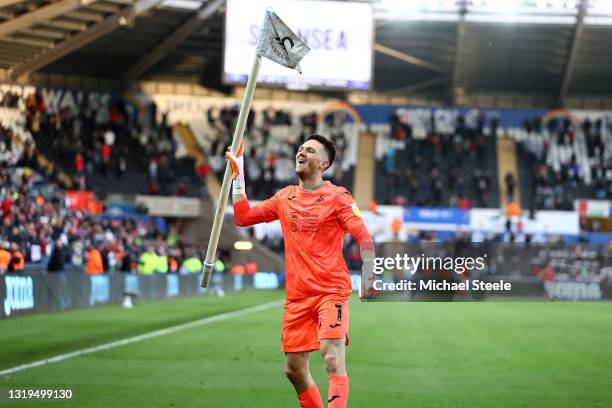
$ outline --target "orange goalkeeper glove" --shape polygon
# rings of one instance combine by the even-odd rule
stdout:
[[[232,180],[233,178],[232,193],[234,195],[244,195],[245,193],[244,163],[244,156],[243,158],[244,146],[242,142],[241,143],[238,151],[235,155],[231,153],[231,148],[229,148],[225,155],[226,159],[229,161],[232,171]]]

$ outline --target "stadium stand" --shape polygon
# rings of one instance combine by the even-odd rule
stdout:
[[[586,119],[579,130],[567,121],[558,124],[554,123],[541,130],[539,124],[535,128],[531,123],[526,127],[527,135],[520,143],[519,157],[524,196],[523,207],[533,209],[553,209],[572,210],[574,199],[581,198],[612,199],[612,137],[608,123],[600,119],[593,121]]]
[[[100,197],[104,197],[109,193],[137,193],[202,196],[204,190],[200,186],[200,181],[195,172],[195,163],[189,158],[176,158],[177,143],[171,127],[163,120],[152,127],[141,125],[133,108],[129,107],[124,99],[118,97],[111,102],[111,106],[89,106],[85,98],[76,111],[66,107],[53,111],[48,108],[41,93],[37,92],[17,101],[10,93],[4,98],[10,100],[11,108],[4,108],[3,117],[15,131],[31,134],[38,150],[64,174],[64,186],[93,191]]]
[[[286,185],[297,181],[293,170],[295,153],[298,147],[308,135],[317,132],[328,134],[337,145],[339,165],[334,165],[328,172],[327,176],[337,184],[350,188],[352,184],[353,168],[356,162],[355,141],[358,135],[354,125],[345,121],[343,116],[330,115],[323,123],[318,123],[317,112],[303,112],[303,110],[279,109],[270,108],[258,110],[252,109],[249,115],[245,137],[248,141],[246,156],[246,170],[248,196],[257,199],[267,198],[280,188]],[[238,106],[212,106],[207,109],[206,119],[177,118],[189,126],[199,146],[206,156],[214,173],[221,180],[225,169],[224,151],[230,142],[238,112]]]
[[[516,198],[531,215],[538,210],[572,210],[576,198],[610,199],[612,192],[612,138],[608,122],[594,117],[578,126],[568,123],[525,124],[527,136],[508,141],[506,131],[497,133],[490,115],[487,130],[482,107],[552,106],[567,101],[557,98],[557,86],[530,71],[507,69],[480,39],[491,37],[510,45],[523,39],[520,32],[500,36],[495,27],[470,27],[467,38],[473,38],[474,48],[459,47],[445,25],[435,21],[381,25],[376,28],[378,39],[387,45],[375,44],[372,94],[342,90],[304,92],[296,96],[282,90],[278,94],[264,87],[251,109],[247,125],[246,175],[249,198],[263,200],[285,185],[297,182],[292,168],[296,146],[313,131],[331,136],[338,147],[338,164],[327,173],[331,180],[352,190],[361,208],[366,208],[369,195],[373,204],[458,209],[482,208],[506,210],[506,203]],[[164,64],[135,69],[137,51],[155,48],[162,35],[132,24],[123,26],[41,69],[46,74],[57,74],[65,85],[87,83],[92,76],[150,81],[154,90],[140,100],[121,81],[111,84],[112,93],[108,104],[92,105],[86,97],[73,109],[44,100],[43,92],[19,93],[12,90],[15,71],[5,72],[4,92],[0,93],[0,115],[4,123],[0,155],[8,170],[30,168],[36,180],[44,180],[60,194],[69,189],[93,191],[100,199],[112,193],[206,196],[217,197],[225,164],[223,153],[231,139],[239,109],[237,103],[240,91],[230,96],[229,87],[208,83],[201,73],[222,74],[212,67],[195,64],[185,73],[177,53],[192,54],[184,48],[179,51],[163,50]],[[344,101],[359,99],[364,105],[389,105],[395,113],[381,123],[352,123],[344,112],[321,115],[321,106],[337,98]],[[185,43],[205,45],[216,65],[222,55],[222,19],[212,19],[209,32],[196,34]],[[161,94],[171,94],[175,97],[198,95],[203,84],[206,96],[190,116],[178,110],[157,107],[155,98]],[[402,119],[398,110],[409,105],[427,106],[432,118],[423,131]],[[144,17],[149,25],[178,23],[191,12],[157,8]],[[101,63],[100,51],[124,42],[132,55],[111,65]],[[463,236],[425,230],[410,233],[410,240],[459,239]],[[432,107],[461,113],[453,117],[452,129],[439,129]],[[453,81],[463,85],[452,87],[425,74],[431,68],[440,72],[454,72]],[[358,151],[358,139],[367,131],[374,159],[372,172],[366,162],[368,151]],[[529,93],[533,89],[549,92],[552,98],[506,96],[507,92]],[[486,239],[512,240],[523,234],[511,225],[506,232]],[[282,251],[282,238],[274,234],[262,238],[269,247]],[[98,61],[74,71],[75,61],[86,60],[87,53],[96,54]],[[9,55],[3,68],[23,68],[17,54]],[[526,26],[526,32],[542,44],[547,42],[538,28]],[[555,65],[555,73],[565,69],[543,57],[538,73]],[[513,49],[521,60],[533,61],[535,56],[531,51]],[[361,196],[359,182],[373,185],[373,191]],[[582,84],[589,74],[578,69],[575,81]],[[418,67],[408,54],[433,63]],[[400,39],[409,32],[415,41],[408,46]],[[487,64],[476,64],[470,53],[475,51]],[[470,123],[468,108],[482,113]],[[74,72],[83,77],[71,83],[67,78]],[[592,34],[580,40],[590,45]],[[490,65],[496,74],[480,70]],[[210,5],[213,14],[224,8]],[[413,100],[411,84],[418,84]],[[59,43],[70,42],[70,32]],[[573,79],[557,78],[571,85]],[[509,152],[507,161],[499,151]],[[281,94],[291,100],[270,96]],[[148,85],[140,83],[140,92]]]
[[[110,218],[71,208],[68,196],[61,190],[27,167],[8,167],[2,161],[0,199],[2,211],[2,225],[0,229],[0,236],[3,248],[21,252],[26,263],[23,269],[33,271],[44,269],[55,272],[71,270],[78,271],[87,270],[89,249],[94,248],[100,252],[104,271],[122,271],[126,272],[138,270],[139,257],[150,248],[154,248],[157,255],[165,257],[172,256],[179,264],[187,254],[193,254],[196,248],[190,243],[178,236],[175,228],[150,217],[143,216],[131,218]],[[160,265],[159,271],[165,270]]]
[[[3,249],[10,251],[11,257],[6,265],[0,264],[0,273],[17,270],[36,271],[44,269],[55,272],[69,270],[94,272],[88,266],[90,249],[99,251],[104,271],[168,271],[164,263],[180,266],[182,261],[202,250],[178,235],[177,229],[151,217],[143,216],[115,219],[72,208],[68,196],[61,187],[62,181],[57,179],[52,182],[33,169],[45,171],[46,167],[40,165],[41,160],[34,155],[34,146],[40,149],[22,123],[23,114],[17,109],[2,107],[2,116],[5,122],[0,128],[0,196],[2,219],[0,230],[0,242]],[[140,257],[150,249],[154,249],[157,264],[146,270],[139,263]],[[17,106],[17,102],[11,102],[9,106]],[[51,140],[46,143],[53,149]],[[174,258],[174,262],[168,262],[168,258]],[[173,272],[178,272],[180,268],[174,268]],[[19,261],[20,253],[24,262]],[[4,95],[3,102],[8,98]]]
[[[411,126],[402,122],[395,116],[390,119],[390,133],[380,132],[379,136],[378,159],[376,169],[376,202],[383,204],[470,208],[471,206],[486,207],[499,207],[497,181],[496,138],[485,136],[481,129],[472,130],[465,127],[463,117],[458,117],[455,132],[451,133],[436,132],[433,128],[422,138],[413,137]]]

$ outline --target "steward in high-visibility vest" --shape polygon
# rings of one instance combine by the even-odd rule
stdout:
[[[156,272],[163,273],[167,273],[169,265],[168,264],[168,257],[165,255],[158,255],[157,262]]]
[[[192,256],[184,261],[182,265],[182,269],[189,273],[200,273],[202,270],[202,263],[200,259],[194,256]]]
[[[8,271],[22,271],[25,266],[25,259],[18,245],[14,243],[12,246],[12,252],[8,267]]]
[[[0,248],[0,272],[6,272],[8,269],[9,264],[12,257],[10,252],[3,248]]]
[[[86,273],[92,275],[103,274],[104,272],[102,257],[101,253],[96,248],[91,246],[87,253],[87,258],[88,258],[85,270]]]
[[[158,267],[158,255],[154,252],[152,248],[149,248],[146,252],[141,255],[139,259],[138,272],[145,275],[150,275],[154,274]]]

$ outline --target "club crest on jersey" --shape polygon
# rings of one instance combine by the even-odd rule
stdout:
[[[350,205],[353,211],[356,216],[361,217],[361,214],[359,209],[356,203],[352,202]]]

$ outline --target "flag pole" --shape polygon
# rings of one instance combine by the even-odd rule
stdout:
[[[200,286],[206,288],[209,286],[210,280],[214,266],[214,261],[226,208],[230,187],[232,182],[231,173],[231,168],[228,161],[226,167],[217,205],[203,268]],[[261,63],[261,56],[256,52],[246,86],[244,95],[232,140],[231,152],[236,155],[242,140],[252,102]]]

